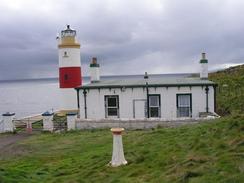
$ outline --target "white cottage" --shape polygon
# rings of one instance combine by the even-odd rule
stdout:
[[[99,65],[95,57],[90,65],[91,75],[91,83],[76,88],[77,92],[78,106],[80,115],[80,119],[96,119],[96,120],[109,118],[128,119],[136,119],[157,118],[167,120],[173,120],[185,118],[199,118],[201,114],[205,114],[214,113],[216,101],[215,100],[215,90],[217,85],[213,82],[208,80],[208,71],[207,67],[208,61],[205,57],[205,53],[203,53],[200,61],[201,67],[200,78],[194,77],[165,77],[157,78],[149,76],[145,73],[144,78],[138,79],[129,78],[125,80],[100,80],[99,69]]]

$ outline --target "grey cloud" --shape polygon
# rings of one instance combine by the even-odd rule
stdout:
[[[81,58],[85,75],[88,75],[87,68],[92,56],[97,56],[102,67],[103,74],[134,74],[143,73],[147,68],[152,72],[191,72],[197,69],[197,63],[202,51],[207,52],[210,64],[222,64],[226,62],[243,62],[244,52],[243,44],[244,40],[243,34],[244,26],[241,21],[244,17],[242,10],[244,6],[244,2],[236,0],[237,1],[217,0],[211,1],[201,0],[197,1],[193,0],[179,1],[174,0],[134,1],[101,1],[95,0],[89,1],[72,1],[63,0],[59,1],[44,1],[44,3],[37,1],[41,8],[33,7],[34,11],[26,11],[24,8],[16,10],[5,8],[0,9],[5,13],[0,20],[0,79],[20,77],[38,77],[38,72],[40,77],[48,77],[57,75],[57,68],[58,58],[55,38],[56,34],[68,24],[77,30],[78,36],[81,43]],[[28,10],[32,10],[33,2],[29,7],[27,5]],[[6,71],[11,66],[11,72]]]

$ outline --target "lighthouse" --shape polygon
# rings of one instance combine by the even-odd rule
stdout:
[[[76,111],[77,111],[77,107],[76,92],[74,88],[82,85],[81,69],[80,54],[80,45],[76,38],[76,31],[71,29],[69,25],[68,24],[66,29],[61,31],[61,36],[58,40],[58,44],[59,64],[59,87],[61,91],[62,101],[61,111],[65,112]]]

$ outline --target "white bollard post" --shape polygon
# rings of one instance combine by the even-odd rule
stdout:
[[[71,112],[66,114],[67,118],[67,128],[68,132],[70,130],[75,130],[76,129],[76,125],[77,113]]]
[[[126,165],[127,163],[127,161],[125,160],[123,148],[122,137],[122,131],[124,131],[124,128],[112,128],[111,130],[113,134],[113,150],[112,157],[111,166],[116,167],[122,165]]]
[[[47,111],[48,112],[46,112],[42,114],[43,118],[43,131],[48,131],[53,132],[54,128],[53,121],[53,117],[54,113],[51,113]]]
[[[0,127],[1,132],[0,130],[1,133],[8,132],[12,132],[14,131],[14,127],[13,120],[15,113],[11,113],[7,112],[7,113],[2,114],[2,118],[3,118],[1,123],[2,129]]]

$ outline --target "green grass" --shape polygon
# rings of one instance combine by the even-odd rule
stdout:
[[[15,149],[27,149],[17,156],[13,154],[5,155],[0,161],[0,182],[8,183],[9,182],[60,182],[134,182],[201,182],[205,183],[218,182],[243,182],[244,178],[244,115],[237,116],[220,119],[202,124],[187,126],[176,128],[159,128],[154,130],[142,131],[126,131],[123,136],[124,149],[126,159],[129,165],[113,168],[107,165],[111,159],[112,145],[112,136],[109,130],[79,131],[57,134],[45,133],[33,136],[28,139],[17,144]]]

